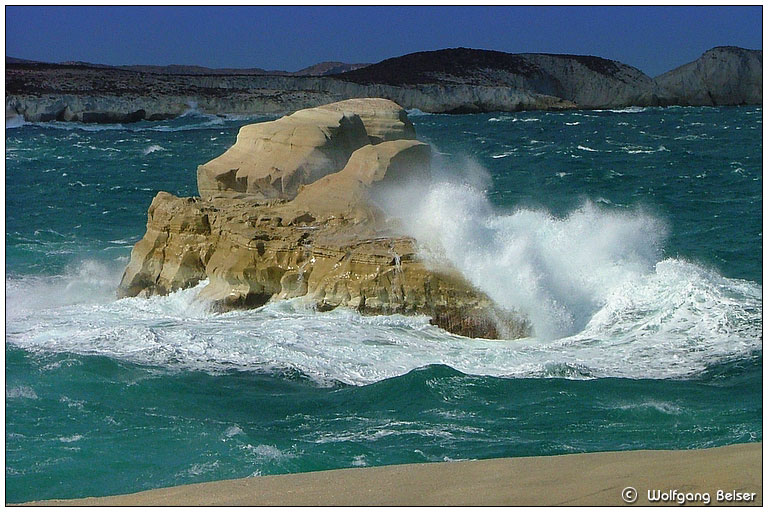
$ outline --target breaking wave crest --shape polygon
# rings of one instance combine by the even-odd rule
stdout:
[[[167,150],[163,147],[159,145],[155,144],[153,144],[143,150],[143,154],[146,155],[159,151],[165,151]]]
[[[646,360],[647,375],[668,376],[695,373],[695,365],[675,370],[666,367],[665,357],[692,361],[691,352],[703,352],[703,359],[743,355],[762,348],[762,286],[752,282],[726,278],[691,261],[664,257],[663,248],[668,229],[664,221],[642,208],[616,210],[588,201],[561,218],[546,211],[524,208],[501,212],[492,206],[479,185],[464,177],[456,180],[456,172],[438,168],[436,181],[428,185],[410,183],[403,187],[379,191],[376,197],[382,207],[402,222],[401,229],[418,241],[422,255],[435,264],[447,263],[460,270],[467,279],[505,309],[524,314],[531,322],[540,346],[563,346],[563,356],[577,347],[581,355],[575,365],[597,371],[599,367],[611,375],[644,375],[640,367],[629,363],[619,364],[615,356],[633,354]],[[602,353],[615,345],[622,348],[610,356]],[[585,349],[589,345],[600,347],[593,351]]]
[[[646,278],[662,258],[662,249],[667,230],[663,221],[640,209],[631,212],[612,210],[587,202],[561,219],[546,211],[521,208],[507,212],[496,211],[478,185],[464,180],[439,181],[427,186],[412,184],[378,192],[377,199],[390,214],[401,219],[403,230],[419,242],[420,249],[428,262],[447,263],[461,271],[470,282],[483,291],[501,307],[522,313],[529,318],[539,339],[553,339],[576,334],[584,328],[595,313],[605,306],[614,291],[625,284]]]
[[[665,259],[614,286],[580,331],[571,336],[553,339],[531,338],[509,341],[478,340],[451,335],[430,324],[427,317],[385,316],[366,317],[345,309],[319,314],[297,300],[270,304],[256,310],[217,314],[196,297],[206,283],[162,297],[113,299],[118,275],[110,266],[91,262],[67,276],[46,278],[8,277],[6,281],[7,321],[7,343],[33,353],[63,352],[84,355],[96,355],[173,370],[196,370],[214,373],[237,371],[277,374],[298,372],[323,386],[341,384],[363,385],[398,376],[428,365],[442,364],[467,374],[503,377],[630,378],[691,378],[724,361],[752,357],[762,348],[761,287],[746,281],[728,279],[687,261]]]

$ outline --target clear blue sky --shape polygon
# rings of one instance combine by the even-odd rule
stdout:
[[[257,67],[294,71],[321,61],[374,62],[412,52],[462,46],[513,52],[535,52],[585,54],[614,59],[636,67],[653,76],[698,58],[705,50],[717,45],[732,45],[762,50],[762,6],[731,7],[655,6],[644,7],[502,6],[480,7],[325,7],[321,6],[249,7],[182,7],[6,6],[6,56],[53,62],[76,60],[107,64],[193,64],[214,67]]]

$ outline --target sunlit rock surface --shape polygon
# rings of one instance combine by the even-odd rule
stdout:
[[[457,334],[487,338],[513,338],[528,335],[529,327],[525,320],[494,305],[487,296],[470,285],[458,271],[446,265],[426,264],[419,256],[416,240],[397,233],[396,224],[369,200],[376,188],[430,178],[430,146],[415,139],[414,129],[399,106],[386,100],[373,99],[339,103],[298,112],[276,121],[243,127],[233,148],[198,170],[201,198],[179,198],[161,191],[151,203],[146,234],[135,246],[118,291],[119,297],[165,294],[209,280],[199,298],[211,301],[217,310],[260,307],[270,301],[296,298],[321,311],[343,306],[366,314],[417,314],[430,316],[432,323]],[[232,166],[232,178],[220,178]]]

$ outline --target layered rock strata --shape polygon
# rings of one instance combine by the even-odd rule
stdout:
[[[637,69],[619,62],[590,56],[533,54],[518,54],[461,48],[417,53],[391,59],[339,75],[314,77],[241,74],[164,74],[139,72],[122,69],[44,64],[6,64],[6,118],[20,116],[29,121],[130,122],[146,119],[157,120],[182,115],[194,103],[201,112],[212,114],[269,114],[289,112],[351,98],[381,97],[389,99],[406,108],[438,113],[464,113],[502,111],[613,108],[633,106],[762,104],[762,51],[730,47],[718,47],[706,52],[697,60],[653,79]]]
[[[430,147],[418,140],[402,109],[388,100],[374,99],[339,103],[296,113],[275,122],[243,127],[230,157],[246,170],[242,180],[217,180],[215,190],[210,184],[216,170],[229,168],[218,158],[199,168],[201,198],[180,198],[161,191],[150,204],[146,235],[135,246],[118,291],[120,297],[165,294],[208,280],[199,297],[212,302],[217,310],[259,307],[271,301],[296,298],[321,311],[343,307],[367,314],[427,314],[437,326],[462,335],[487,338],[512,338],[526,335],[530,329],[524,320],[495,306],[489,298],[469,284],[455,268],[426,263],[419,258],[416,240],[398,235],[391,220],[369,200],[376,188],[408,179],[429,179]],[[288,165],[282,167],[281,151]]]

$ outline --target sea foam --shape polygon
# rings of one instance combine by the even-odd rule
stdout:
[[[667,230],[664,222],[639,208],[632,212],[611,210],[588,201],[565,217],[557,217],[545,211],[521,208],[505,212],[496,211],[480,188],[471,182],[439,179],[430,185],[412,183],[379,192],[376,199],[392,215],[400,218],[404,232],[418,241],[421,252],[428,262],[448,263],[462,272],[469,281],[487,294],[501,307],[522,313],[532,321],[537,338],[551,339],[572,335],[582,330],[590,319],[606,302],[612,290],[626,281],[636,279],[650,272],[659,260]]]
[[[585,279],[566,277],[569,286],[585,286],[577,296],[583,300],[553,306],[543,302],[564,323],[537,316],[537,321],[576,334],[560,337],[537,337],[508,341],[470,339],[446,333],[421,316],[363,316],[353,311],[341,309],[318,314],[299,299],[270,304],[259,309],[216,314],[197,296],[206,283],[165,296],[115,300],[113,278],[103,280],[100,294],[68,293],[65,300],[50,300],[51,291],[28,278],[7,280],[6,302],[15,309],[7,315],[7,344],[31,351],[105,356],[134,363],[176,370],[195,370],[213,373],[243,371],[272,374],[301,373],[322,386],[340,384],[363,385],[404,374],[426,365],[443,364],[468,374],[505,377],[628,378],[689,378],[720,362],[752,356],[761,349],[761,287],[751,282],[725,278],[693,263],[665,258],[646,269],[644,261],[627,277],[620,275],[620,269],[604,269]],[[537,302],[543,295],[514,289],[502,301],[517,297]],[[499,286],[488,290],[503,293],[510,277],[501,275]],[[557,280],[543,280],[540,290]],[[574,265],[588,255],[575,255]],[[59,290],[64,282],[51,282]],[[579,330],[575,321],[587,323]],[[599,290],[616,279],[606,290]]]

